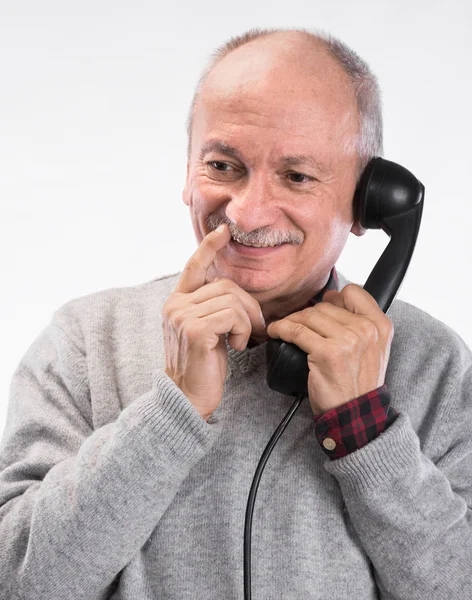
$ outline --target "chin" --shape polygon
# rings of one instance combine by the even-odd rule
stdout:
[[[218,270],[219,276],[233,281],[241,288],[249,293],[254,294],[266,292],[276,289],[281,289],[282,284],[287,280],[278,274],[277,276],[273,273],[266,271],[245,268],[229,267],[226,265]]]

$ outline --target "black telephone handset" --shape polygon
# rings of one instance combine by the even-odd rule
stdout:
[[[396,295],[408,268],[416,242],[422,216],[424,193],[424,186],[411,172],[396,163],[377,157],[369,163],[363,173],[354,197],[354,215],[364,228],[382,229],[390,236],[391,240],[373,269],[363,288],[372,295],[385,314]],[[294,344],[277,339],[272,339],[267,342],[266,356],[267,370],[267,382],[270,388],[285,395],[308,395],[307,384],[309,371],[307,361],[307,354]]]

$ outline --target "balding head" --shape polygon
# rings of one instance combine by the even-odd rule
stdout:
[[[345,85],[344,91],[349,97],[353,93],[357,110],[358,128],[354,142],[359,158],[358,176],[372,157],[382,155],[383,149],[380,92],[376,78],[362,59],[341,41],[323,33],[314,33],[307,30],[255,29],[230,40],[214,52],[207,67],[201,76],[194,95],[187,121],[188,145],[188,159],[191,152],[194,119],[201,94],[204,90],[208,93],[225,85],[227,90],[242,88],[257,80],[263,86],[271,79],[280,85],[289,81],[288,76],[292,73],[296,80],[294,86],[307,85],[307,79],[311,80],[314,86],[325,85],[330,87],[336,78]],[[276,89],[276,85],[266,87],[267,94]],[[208,79],[214,87],[207,88]]]

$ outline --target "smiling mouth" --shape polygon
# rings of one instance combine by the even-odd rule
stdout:
[[[257,244],[251,243],[253,244],[243,242],[234,237],[233,236],[231,241],[243,246],[251,248],[270,248],[277,247],[282,245],[284,244]]]
[[[251,258],[258,258],[269,255],[278,253],[289,244],[285,243],[280,244],[271,246],[266,245],[266,246],[249,245],[243,244],[239,242],[232,238],[229,243],[228,246],[231,252],[240,256]]]
[[[272,244],[266,243],[260,244],[248,242],[243,241],[242,239],[235,235],[232,235],[232,237],[231,241],[244,246],[246,247],[259,248],[271,248],[283,245],[283,243],[276,243]]]

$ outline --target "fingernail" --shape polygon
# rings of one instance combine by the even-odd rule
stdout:
[[[266,323],[261,309],[261,313],[260,313],[262,325],[265,329],[266,325]]]
[[[222,225],[219,225],[216,229],[217,232],[223,232],[225,228],[225,224],[220,224]]]

